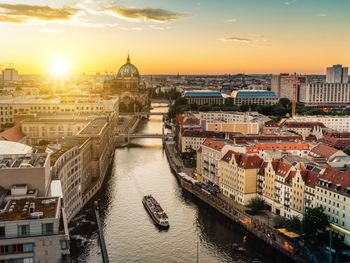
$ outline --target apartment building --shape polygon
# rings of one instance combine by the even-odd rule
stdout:
[[[282,129],[286,131],[290,131],[294,132],[303,136],[304,138],[309,136],[312,135],[316,136],[316,138],[322,138],[323,134],[323,129],[327,128],[324,124],[318,121],[316,122],[306,122],[290,121],[286,121],[281,125]]]
[[[291,185],[291,179],[295,176],[295,171],[292,165],[278,161],[265,161],[261,167],[258,173],[257,189],[258,194],[264,199],[271,212],[286,217],[290,217],[291,209],[292,183]]]
[[[17,119],[39,115],[49,115],[53,116],[57,114],[70,114],[74,115],[85,114],[97,115],[104,114],[119,114],[119,97],[102,97],[96,96],[92,97],[89,95],[81,95],[79,96],[66,97],[64,96],[59,97],[47,96],[32,96],[20,97],[4,96],[0,97],[0,125],[15,123]]]
[[[312,115],[310,116],[297,116],[293,119],[298,122],[320,122],[324,124],[327,128],[338,131],[339,132],[350,132],[350,116],[330,116],[316,115]]]
[[[51,172],[53,180],[59,180],[63,196],[63,201],[67,217],[67,221],[70,222],[81,209],[83,204],[83,193],[90,187],[92,180],[92,172],[90,163],[92,154],[92,144],[90,139],[71,137],[64,139],[64,144],[55,145],[55,147],[59,147],[55,152],[51,154]]]
[[[210,111],[208,112],[190,112],[189,114],[199,119],[208,121],[209,122],[214,122],[219,120],[225,122],[229,123],[240,122],[255,122],[264,123],[269,120],[271,120],[269,118],[257,112],[239,112],[231,111],[233,112],[227,111]]]
[[[257,190],[257,178],[258,172],[262,163],[262,159],[257,156],[251,156],[244,154],[240,153],[236,153],[230,150],[229,150],[219,162],[220,184],[220,189],[223,194],[234,201],[242,205],[247,205],[252,198],[256,196]]]
[[[28,191],[25,185],[15,185],[11,192],[11,198],[6,197],[2,204],[2,208],[0,212],[0,262],[21,262],[25,263],[44,262],[59,262],[66,263],[70,262],[69,257],[69,239],[68,224],[65,215],[64,210],[61,206],[61,200],[57,197],[42,198],[30,196],[26,197]]]
[[[343,106],[347,107],[350,102],[350,83],[308,83],[300,85],[299,96],[299,102],[303,103],[307,106],[315,106],[322,107],[320,106],[329,107],[337,106],[339,107]]]
[[[13,184],[25,184],[31,189],[36,189],[36,190],[40,196],[45,196],[49,195],[51,178],[50,173],[50,157],[47,153],[43,153],[29,146],[20,143],[8,141],[0,141],[0,186],[6,189],[11,189]]]
[[[315,188],[315,197],[316,206],[322,206],[324,210],[332,224],[336,225],[338,227],[338,231],[333,228],[333,232],[334,231],[338,232],[339,236],[344,239],[346,244],[350,245],[350,235],[346,234],[350,232],[350,176],[349,172],[343,172],[330,168],[326,168],[324,172],[320,174],[318,181]]]
[[[115,141],[116,117],[113,118],[109,117],[101,117],[95,119],[86,125],[76,136],[77,138],[84,139],[91,139],[92,149],[90,164],[91,166],[91,176],[88,181],[85,179],[85,183],[87,183],[88,187],[84,187],[82,196],[83,202],[82,204],[85,205],[90,199],[100,188],[103,182],[108,168],[112,162],[113,157],[115,148]],[[85,153],[88,155],[88,152]]]
[[[333,65],[332,67],[328,67],[327,69],[326,76],[326,82],[329,83],[348,83],[348,68],[343,66],[339,64],[337,65]]]
[[[56,115],[53,117],[50,115],[44,115],[46,116],[35,117],[26,119],[21,122],[22,131],[26,136],[27,144],[32,145],[36,145],[40,143],[40,141],[45,140],[53,143],[62,138],[67,137],[71,137],[75,135],[91,121],[95,118],[90,115],[81,115],[77,116],[71,115]]]
[[[212,132],[197,130],[196,130],[187,129],[182,132],[180,139],[179,148],[180,152],[185,152],[190,150],[191,149],[197,151],[198,151],[201,146],[206,139],[206,138],[219,139],[225,139],[226,135],[225,133],[219,132]]]
[[[275,92],[278,98],[287,98],[292,101],[293,97],[294,90],[294,86],[295,84],[297,89],[298,89],[300,84],[302,83],[306,83],[307,81],[307,77],[305,76],[297,75],[295,74],[291,75],[287,73],[281,73],[283,74],[276,75],[272,75],[271,84],[271,91]]]

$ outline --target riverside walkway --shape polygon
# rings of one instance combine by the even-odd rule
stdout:
[[[270,224],[270,221],[257,216],[251,216],[245,212],[245,207],[230,201],[224,198],[215,196],[204,191],[200,187],[182,179],[178,175],[179,172],[185,172],[190,175],[178,156],[177,156],[174,144],[175,143],[167,142],[165,144],[165,150],[171,169],[176,177],[180,181],[181,187],[191,193],[199,199],[212,207],[233,221],[239,224],[250,233],[276,249],[283,254],[296,262],[310,262],[308,254],[305,251],[297,242],[290,239],[279,233],[277,229],[273,228]]]

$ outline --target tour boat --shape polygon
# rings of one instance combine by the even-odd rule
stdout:
[[[169,226],[168,216],[167,215],[156,200],[152,195],[148,195],[143,197],[142,202],[145,208],[151,217],[154,222],[159,226],[161,227],[168,228]]]

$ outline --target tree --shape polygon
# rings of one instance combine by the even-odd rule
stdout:
[[[321,207],[317,207],[315,208],[311,208],[307,210],[304,216],[302,223],[302,228],[304,233],[310,236],[312,236],[319,231],[325,230],[330,225],[328,219],[327,215],[324,212],[323,208]]]
[[[265,209],[266,205],[265,201],[262,199],[258,197],[254,197],[256,198],[253,198],[249,201],[248,206],[250,209],[251,214],[257,214]]]
[[[272,111],[272,114],[279,117],[285,116],[287,112],[286,108],[281,104],[277,104],[277,106],[276,104]]]
[[[278,215],[274,217],[273,221],[274,223],[274,227],[278,228],[282,228],[285,227],[286,222],[288,221],[287,218],[286,218]]]
[[[292,218],[287,220],[285,223],[285,227],[287,230],[300,233],[302,230],[302,223],[299,217],[297,216],[293,216]]]
[[[284,106],[284,108],[289,109],[291,102],[288,98],[281,98],[279,101],[280,104]]]
[[[348,146],[344,148],[343,151],[345,153],[350,156],[350,146]]]

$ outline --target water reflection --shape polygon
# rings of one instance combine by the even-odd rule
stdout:
[[[205,204],[180,188],[177,181],[171,172],[165,155],[162,150],[161,141],[156,139],[140,139],[133,141],[132,147],[116,149],[114,164],[101,191],[93,200],[100,199],[101,214],[110,261],[117,262],[196,262],[196,242],[199,241],[199,262],[252,262],[255,258],[265,262],[289,262],[287,260],[262,242],[250,236],[238,225],[233,223]],[[92,206],[93,199],[71,224],[71,232],[72,236],[71,251],[74,262],[102,262],[99,250]],[[168,215],[170,222],[169,231],[159,231],[145,210],[141,202],[142,196],[151,193],[160,203]],[[160,116],[153,116],[142,128],[144,132],[160,132],[162,124]],[[240,253],[234,250],[232,246],[235,242],[246,248],[246,253]],[[243,244],[243,238],[247,235],[247,241]]]

